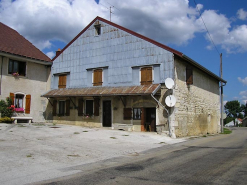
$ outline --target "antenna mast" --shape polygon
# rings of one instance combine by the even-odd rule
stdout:
[[[111,21],[111,15],[113,12],[112,13],[111,8],[114,8],[114,6],[110,6],[110,23]]]

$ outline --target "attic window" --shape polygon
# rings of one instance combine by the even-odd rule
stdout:
[[[187,66],[186,69],[186,84],[188,85],[192,85],[193,83],[193,68],[191,66]]]
[[[96,24],[98,25],[94,25],[95,29],[95,35],[98,36],[101,34],[101,24]]]

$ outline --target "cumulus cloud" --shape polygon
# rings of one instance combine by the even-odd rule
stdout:
[[[189,0],[134,0],[117,1],[113,0],[51,0],[20,0],[16,1],[8,0],[0,0],[0,21],[15,29],[40,49],[43,50],[51,47],[54,41],[61,41],[67,43],[73,38],[98,15],[109,20],[109,4],[113,4],[117,9],[113,7],[112,21],[125,27],[165,44],[171,44],[184,45],[194,38],[197,32],[206,33],[204,26],[196,9],[204,10],[202,15],[216,45],[220,45],[224,49],[229,52],[240,52],[247,51],[247,25],[240,25],[232,28],[230,20],[224,15],[214,10],[206,10],[202,4],[198,4],[197,8],[189,6]],[[240,9],[238,13],[238,18],[245,18],[245,11]],[[208,49],[213,45],[209,44]],[[206,39],[209,39],[206,34]]]
[[[47,52],[46,55],[51,59],[55,56],[55,52],[51,51],[52,52]]]
[[[247,85],[247,77],[243,78],[243,79],[240,77],[238,77],[238,80],[245,85]]]
[[[247,12],[242,9],[239,9],[237,12],[237,14],[238,18],[242,20],[246,20],[247,18]]]
[[[242,91],[238,94],[241,96],[241,101],[245,103],[246,101],[247,103],[247,89],[246,91]]]

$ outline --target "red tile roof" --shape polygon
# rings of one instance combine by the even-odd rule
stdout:
[[[158,88],[159,88],[159,84],[151,84],[151,85],[131,86],[111,87],[93,87],[77,88],[73,88],[69,89],[65,88],[55,89],[50,91],[43,95],[41,96],[46,97],[59,97],[86,96],[113,96],[120,95],[124,96],[129,95],[149,95],[155,90]]]
[[[27,40],[21,35],[16,31],[13,29],[0,22],[0,52],[16,55],[29,58],[38,60],[42,61],[51,62],[51,59],[42,52],[31,43]]]

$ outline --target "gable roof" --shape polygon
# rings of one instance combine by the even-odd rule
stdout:
[[[42,52],[37,48],[30,42],[27,40],[15,30],[0,22],[0,52],[6,53],[9,54],[16,55],[21,57],[25,57],[31,59],[39,60],[40,61],[51,62],[51,59]]]
[[[210,71],[204,67],[187,56],[181,52],[178,51],[165,45],[158,42],[149,38],[138,33],[121,26],[112,22],[97,16],[94,20],[89,23],[80,33],[63,48],[52,60],[53,61],[65,50],[78,38],[97,20],[99,20],[108,24],[124,31],[130,34],[142,39],[155,45],[166,50],[171,52],[175,55],[183,59],[188,62],[192,65],[200,69],[206,73],[213,77],[219,81],[226,83],[226,81]]]

